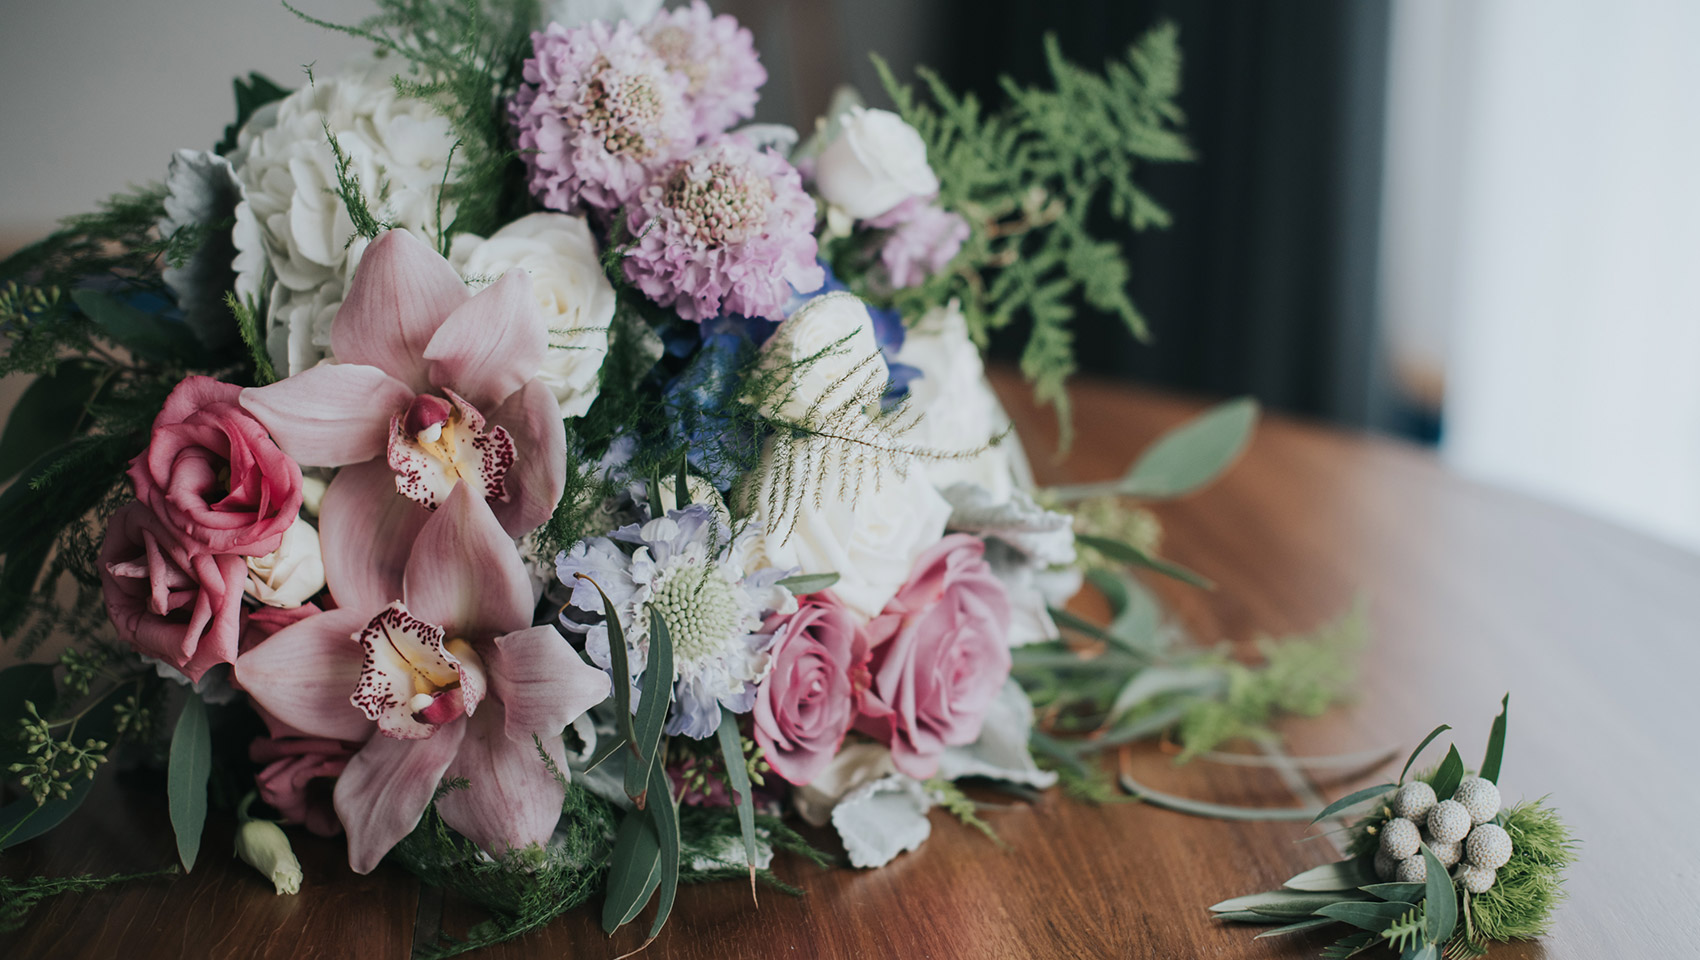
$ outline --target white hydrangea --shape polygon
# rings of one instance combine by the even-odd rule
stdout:
[[[599,372],[609,347],[609,328],[616,306],[615,292],[602,270],[594,237],[583,218],[560,213],[534,213],[507,224],[487,239],[464,233],[453,237],[449,260],[471,287],[483,287],[513,268],[524,269],[532,278],[532,288],[550,332],[549,345],[539,377],[559,401],[563,416],[583,416],[599,393]]]
[[[246,196],[236,210],[236,293],[245,300],[266,301],[267,347],[280,374],[294,375],[328,356],[330,326],[365,247],[336,192],[336,161],[326,133],[334,134],[374,215],[382,222],[408,229],[432,242],[455,214],[451,204],[438,205],[454,138],[449,122],[424,100],[400,96],[393,87],[394,64],[363,63],[337,76],[318,78],[286,98],[259,111],[241,132],[233,159]]]

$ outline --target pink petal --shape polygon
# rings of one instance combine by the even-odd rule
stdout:
[[[369,617],[391,602],[402,598],[403,572],[417,536],[432,514],[396,492],[393,472],[380,460],[344,467],[331,482],[321,505],[319,532],[327,584],[339,607],[354,609]]]
[[[565,793],[564,784],[549,770],[530,737],[520,742],[503,735],[504,721],[500,705],[494,699],[466,724],[469,733],[446,773],[450,778],[466,777],[469,786],[445,794],[436,807],[446,823],[496,857],[548,841],[560,816]],[[565,774],[566,760],[560,735],[541,739],[556,768]]]
[[[431,362],[430,379],[436,387],[454,389],[480,409],[494,408],[538,374],[548,348],[548,331],[533,294],[529,274],[517,267],[458,308],[445,320],[425,348],[424,357]]]
[[[465,285],[447,261],[419,239],[400,229],[382,234],[366,248],[345,299],[334,320],[330,338],[333,353],[340,362],[375,365],[409,386],[414,394],[427,392],[430,382],[424,349],[447,317],[470,298]]]
[[[535,605],[528,575],[513,539],[505,533],[488,506],[467,484],[457,484],[444,505],[431,515],[415,541],[405,572],[403,596],[409,610],[422,619],[445,626],[450,637],[478,640],[515,632],[530,626]]]
[[[507,499],[490,504],[505,530],[515,538],[522,537],[550,519],[562,495],[566,471],[564,426],[558,403],[549,389],[540,381],[532,380],[511,396],[490,415],[490,424],[505,428],[514,441],[515,459],[505,478]]]
[[[381,734],[398,739],[426,739],[436,734],[435,726],[414,717],[420,711],[410,703],[416,692],[415,675],[421,676],[435,688],[448,687],[459,679],[458,661],[444,649],[444,632],[441,627],[413,617],[401,603],[396,601],[372,618],[355,638],[363,653],[363,667],[351,700],[366,718],[377,723]],[[459,706],[458,700],[445,706]]]
[[[611,688],[608,674],[585,663],[553,626],[539,626],[496,638],[492,646],[486,648],[485,662],[495,700],[500,700],[506,712],[505,735],[517,743],[530,744],[534,734],[546,739],[557,736],[580,715],[609,696]]]
[[[374,869],[388,851],[415,827],[461,745],[467,724],[458,721],[439,728],[434,736],[423,740],[397,740],[381,735],[373,736],[349,762],[334,790],[334,807],[347,832],[350,867],[362,875]]]
[[[369,617],[366,612],[338,609],[321,613],[285,627],[236,659],[235,681],[272,717],[310,736],[360,742],[373,732],[373,724],[349,701],[360,680],[363,656],[362,647],[352,639]]]
[[[291,458],[307,466],[335,467],[369,460],[385,452],[391,415],[407,408],[415,393],[404,384],[375,366],[350,363],[318,365],[267,386],[241,390],[241,405],[268,429],[280,448]]]

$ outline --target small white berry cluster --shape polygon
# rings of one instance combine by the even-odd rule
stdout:
[[[1395,816],[1383,825],[1374,864],[1377,875],[1384,880],[1414,883],[1426,882],[1426,861],[1421,855],[1419,845],[1425,842],[1438,861],[1447,868],[1457,867],[1453,879],[1474,895],[1492,888],[1499,868],[1509,861],[1513,848],[1509,834],[1501,827],[1490,822],[1500,811],[1501,797],[1494,782],[1474,777],[1463,780],[1451,799],[1438,801],[1434,790],[1427,782],[1415,781],[1403,785],[1394,796],[1392,810]]]

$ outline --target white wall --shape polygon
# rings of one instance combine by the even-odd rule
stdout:
[[[1447,385],[1443,456],[1462,471],[1596,513],[1700,550],[1700,56],[1700,5],[1684,0],[1397,0],[1390,98],[1384,308],[1394,339],[1444,351]]]
[[[162,178],[171,152],[182,147],[211,148],[235,114],[230,79],[256,69],[289,89],[304,83],[302,65],[315,61],[324,70],[366,50],[365,43],[303,23],[275,0],[3,0],[0,11],[0,240],[22,240],[130,185]],[[299,0],[293,5],[328,20],[350,23],[373,12],[372,0]]]

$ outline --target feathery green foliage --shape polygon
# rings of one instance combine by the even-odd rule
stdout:
[[[27,919],[30,912],[44,900],[61,894],[94,891],[123,882],[161,878],[178,873],[174,865],[157,871],[103,876],[85,875],[52,878],[41,876],[15,878],[0,876],[0,934],[18,930]]]
[[[1543,799],[1510,807],[1502,812],[1499,819],[1513,841],[1513,857],[1498,873],[1493,888],[1468,900],[1472,928],[1480,937],[1498,941],[1534,938],[1549,930],[1553,912],[1565,896],[1562,886],[1562,873],[1575,859],[1576,842],[1557,813]]]
[[[1020,365],[1042,403],[1055,404],[1067,444],[1069,412],[1065,383],[1075,370],[1072,327],[1076,296],[1095,309],[1115,314],[1137,338],[1147,338],[1146,323],[1125,290],[1130,273],[1119,243],[1101,238],[1098,225],[1104,214],[1137,231],[1169,225],[1168,213],[1134,181],[1143,163],[1186,161],[1193,154],[1178,130],[1184,119],[1175,101],[1180,89],[1181,63],[1176,26],[1166,23],[1153,28],[1132,45],[1123,60],[1109,62],[1101,75],[1066,61],[1054,36],[1045,39],[1052,86],[1024,88],[1004,77],[1007,105],[995,112],[984,109],[975,96],[955,94],[932,70],[919,69],[926,95],[897,80],[883,61],[874,59],[885,86],[903,118],[920,132],[941,183],[940,204],[966,218],[973,232],[949,270],[895,297],[906,315],[956,297],[977,340],[1025,315],[1032,323]]]
[[[978,815],[978,806],[952,781],[940,778],[934,778],[925,782],[925,788],[944,809],[965,825],[977,830],[1000,848],[1007,850],[1007,846],[988,823]]]

